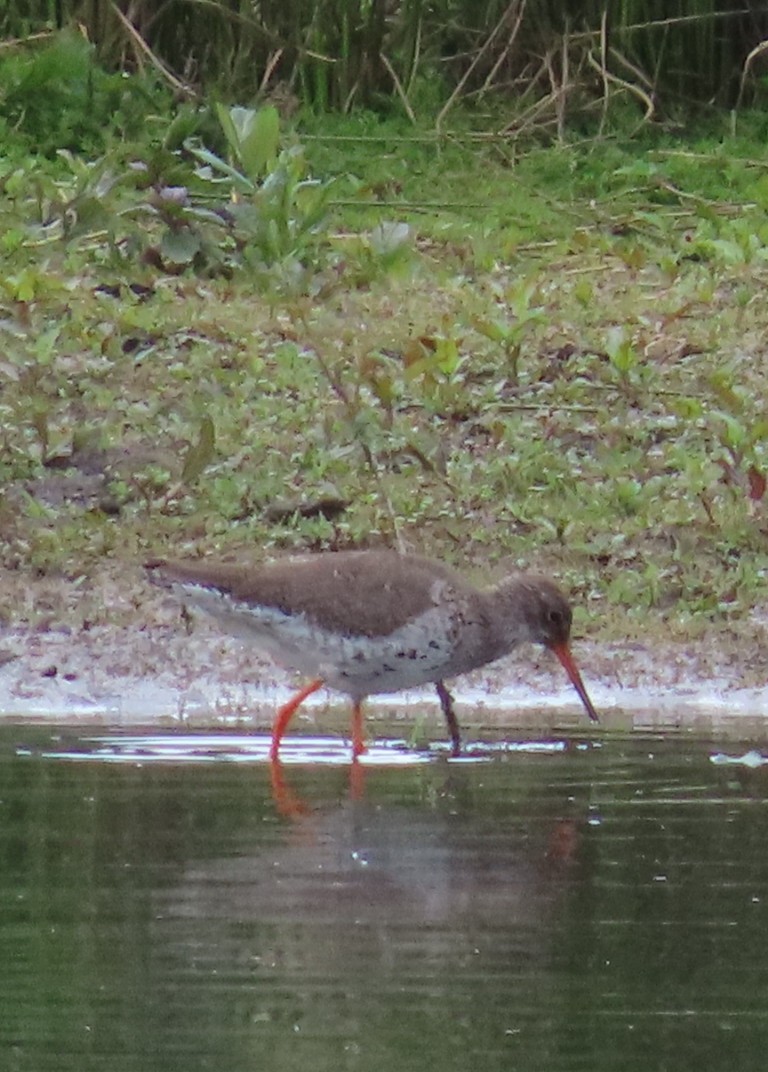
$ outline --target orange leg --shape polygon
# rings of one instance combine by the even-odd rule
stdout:
[[[274,762],[278,759],[279,749],[281,740],[291,718],[301,704],[308,696],[322,687],[324,683],[322,679],[316,679],[303,687],[300,691],[278,710],[273,727],[270,754],[270,760]]]
[[[364,739],[362,709],[362,704],[359,700],[353,703],[351,728],[352,730],[352,738],[353,760],[366,751]]]
[[[310,810],[294,792],[286,782],[283,773],[283,768],[279,760],[275,759],[270,763],[270,775],[273,799],[278,813],[289,818],[294,819],[310,814]]]
[[[358,761],[357,755],[355,756],[350,768],[349,781],[349,796],[351,801],[359,801],[364,799],[365,795],[365,787],[366,767]]]

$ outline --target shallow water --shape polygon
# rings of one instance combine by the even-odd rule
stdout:
[[[336,740],[290,739],[279,778],[270,778],[266,738],[235,735],[131,734],[8,726],[0,728],[0,1069],[27,1072],[250,1070],[487,1070],[763,1069],[768,1038],[768,926],[768,750],[761,740],[720,742],[690,735],[519,736],[451,762],[442,748],[414,753],[395,743],[374,747],[354,773]]]

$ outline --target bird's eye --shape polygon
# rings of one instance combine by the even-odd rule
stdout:
[[[571,615],[568,608],[554,607],[548,609],[546,617],[548,631],[552,637],[560,637],[567,636],[570,630],[571,622]]]

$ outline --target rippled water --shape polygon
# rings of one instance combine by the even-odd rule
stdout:
[[[394,744],[376,747],[354,771],[335,740],[289,740],[282,769],[271,777],[265,737],[166,734],[114,735],[5,725],[0,731],[0,1069],[27,1072],[250,1070],[486,1070],[763,1069],[768,1039],[768,970],[765,956],[768,891],[768,774],[762,742],[651,735],[518,738],[450,762],[444,750],[414,753]]]

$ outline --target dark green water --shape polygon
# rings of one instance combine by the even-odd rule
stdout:
[[[93,741],[94,735],[6,725],[0,731],[0,1070],[11,1072],[195,1072],[199,1070],[359,1070],[368,1072],[488,1070],[765,1069],[768,1056],[768,766],[758,766],[761,744],[647,736],[530,742],[462,762],[399,762],[400,752],[374,752],[359,782],[350,788],[349,768],[321,750],[310,764],[284,764],[285,783],[306,811],[291,817],[278,813],[261,744],[249,753],[246,738],[134,738]],[[754,764],[725,762],[752,749]]]

